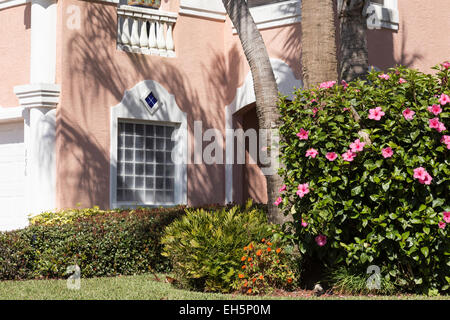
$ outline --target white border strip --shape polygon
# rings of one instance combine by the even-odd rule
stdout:
[[[302,22],[301,21],[301,1],[297,0],[291,0],[289,1],[285,1],[278,3],[270,4],[262,6],[250,8],[251,14],[259,30],[264,29],[298,23]],[[233,26],[233,34],[237,34],[236,30]]]
[[[29,2],[31,2],[31,0],[0,0],[0,10],[5,9],[11,7],[17,6],[25,4]]]
[[[210,0],[181,0],[180,5],[179,14],[204,18],[207,18],[224,22],[226,19],[226,12],[221,1],[217,0],[214,1]]]
[[[0,107],[0,123],[17,121],[18,120],[23,120],[23,114],[24,108],[22,107],[10,107],[6,108],[4,107]]]

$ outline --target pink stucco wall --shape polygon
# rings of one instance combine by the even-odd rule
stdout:
[[[15,107],[19,105],[18,100],[13,91],[13,86],[21,85],[29,83],[30,71],[30,14],[31,5],[27,4],[0,10],[0,31],[1,35],[0,40],[0,106],[7,107]]]
[[[394,31],[385,29],[370,31],[368,33],[368,38],[369,60],[370,64],[383,69],[399,64],[418,69],[423,72],[431,73],[430,67],[449,59],[450,59],[450,31],[449,0],[436,0],[430,1],[416,0],[400,1],[398,3],[398,7],[400,18],[399,31]]]
[[[116,49],[116,5],[106,5],[101,3],[69,0],[62,2],[62,6],[67,6],[75,3],[82,8],[82,30],[69,30],[63,24],[62,91],[57,120],[57,177],[57,206],[62,207],[72,206],[79,202],[84,206],[97,205],[109,207],[109,175],[110,109],[122,100],[124,91],[131,88],[141,81],[148,79],[157,81],[175,96],[178,106],[187,113],[189,134],[193,134],[193,120],[202,120],[204,129],[215,128],[224,131],[224,111],[225,99],[221,88],[230,80],[222,73],[229,67],[223,51],[223,29],[221,24],[207,19],[200,20],[190,17],[179,17],[174,32],[174,36],[177,58],[167,58],[122,52]],[[206,203],[222,203],[224,199],[224,186],[217,181],[224,181],[224,166],[188,165],[188,200],[191,205]],[[181,39],[180,35],[183,30],[198,36]]]

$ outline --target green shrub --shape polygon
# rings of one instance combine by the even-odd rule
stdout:
[[[23,237],[23,233],[20,231],[13,231],[5,233],[0,231],[0,280],[8,279],[11,280],[18,280],[30,278],[30,272],[33,268],[32,265],[34,258],[34,251],[27,238]]]
[[[296,262],[295,255],[290,247],[285,247],[283,243],[279,242],[273,242],[269,239],[263,238],[261,242],[253,243],[253,242],[246,246],[241,251],[241,268],[233,284],[233,288],[244,294],[250,295],[264,293],[269,293],[274,289],[283,289],[288,290],[292,289],[297,282],[296,268]]]
[[[245,207],[235,206],[230,209],[210,210],[201,209],[197,210],[188,209],[186,215],[175,221],[166,228],[162,242],[164,246],[163,255],[169,257],[172,262],[174,272],[181,285],[187,288],[199,290],[227,292],[231,290],[231,286],[240,267],[241,249],[249,243],[268,236],[271,232],[271,228],[267,221],[264,211],[248,202]]]
[[[364,271],[369,265],[377,265],[385,272],[384,276],[399,288],[406,291],[426,292],[430,290],[448,291],[450,282],[450,249],[449,232],[443,217],[450,209],[450,159],[449,155],[450,103],[443,102],[450,93],[449,70],[444,67],[435,67],[437,75],[429,75],[399,66],[385,75],[372,71],[365,81],[356,81],[349,84],[337,85],[331,82],[314,89],[297,91],[294,101],[281,100],[280,107],[283,123],[280,129],[282,137],[282,156],[285,167],[281,170],[287,189],[281,192],[281,208],[293,214],[301,253],[328,266],[348,265]],[[358,152],[357,139],[366,144]],[[333,151],[339,156],[333,161],[331,156]],[[418,172],[421,167],[427,171]]]
[[[71,223],[81,218],[85,218],[94,216],[107,214],[115,211],[119,212],[122,210],[101,210],[97,205],[92,208],[80,208],[68,209],[57,211],[47,211],[29,218],[30,224],[50,225],[57,224],[64,224]]]
[[[18,231],[0,233],[0,279],[47,278],[64,278],[68,266],[76,264],[80,267],[82,277],[126,275],[136,274],[151,271],[166,271],[170,269],[169,260],[161,255],[162,246],[160,240],[164,228],[174,220],[184,215],[185,206],[165,209],[138,209],[130,211],[112,212],[82,218],[78,218],[70,223],[46,224],[37,224]]]

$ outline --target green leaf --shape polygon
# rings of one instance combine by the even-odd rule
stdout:
[[[354,196],[358,195],[360,194],[362,190],[361,186],[357,186],[351,190],[351,195]]]
[[[429,251],[428,247],[423,247],[420,249],[422,253],[426,258],[428,256],[429,252]]]

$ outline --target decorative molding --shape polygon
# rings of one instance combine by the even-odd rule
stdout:
[[[19,100],[20,105],[25,108],[42,107],[51,108],[55,108],[59,101],[59,97],[61,89],[60,85],[56,84],[46,84],[42,83],[40,84],[30,84],[18,86],[14,87],[14,92]]]
[[[253,81],[251,73],[250,71],[246,77],[243,85],[236,90],[236,95],[231,104],[225,107],[225,126],[226,132],[232,132],[233,126],[233,115],[246,106],[256,101],[255,97]],[[292,100],[294,97],[294,92],[296,88],[302,88],[303,84],[301,80],[295,78],[295,75],[292,69],[282,60],[271,58],[270,60],[278,87],[278,91],[283,95],[288,97]],[[232,134],[227,134],[226,139],[226,157],[227,163],[225,167],[225,199],[226,203],[230,203],[234,201],[233,196],[233,165],[231,164],[233,159],[234,142]]]
[[[262,6],[250,8],[251,14],[259,30],[276,27],[293,24],[301,22],[301,0],[291,0],[289,1],[285,1],[278,3],[270,4]],[[233,34],[237,34],[236,30],[233,26]]]
[[[176,102],[174,96],[158,83],[152,80],[146,80],[140,82],[131,89],[126,91],[122,100],[119,104],[111,108],[110,145],[110,204],[111,208],[116,208],[122,206],[128,207],[141,205],[152,206],[158,206],[163,204],[153,203],[140,203],[118,202],[116,197],[117,181],[117,144],[118,124],[120,120],[130,120],[143,123],[156,124],[171,124],[176,125],[177,129],[175,139],[174,153],[175,173],[175,204],[187,204],[187,153],[188,143],[187,114],[181,111]],[[152,113],[145,106],[142,102],[141,97],[148,91],[153,92],[158,98],[160,105],[158,109]]]
[[[217,0],[180,0],[180,7],[179,11],[180,15],[197,16],[195,17],[206,18],[225,22],[226,18],[226,12],[221,1]]]

